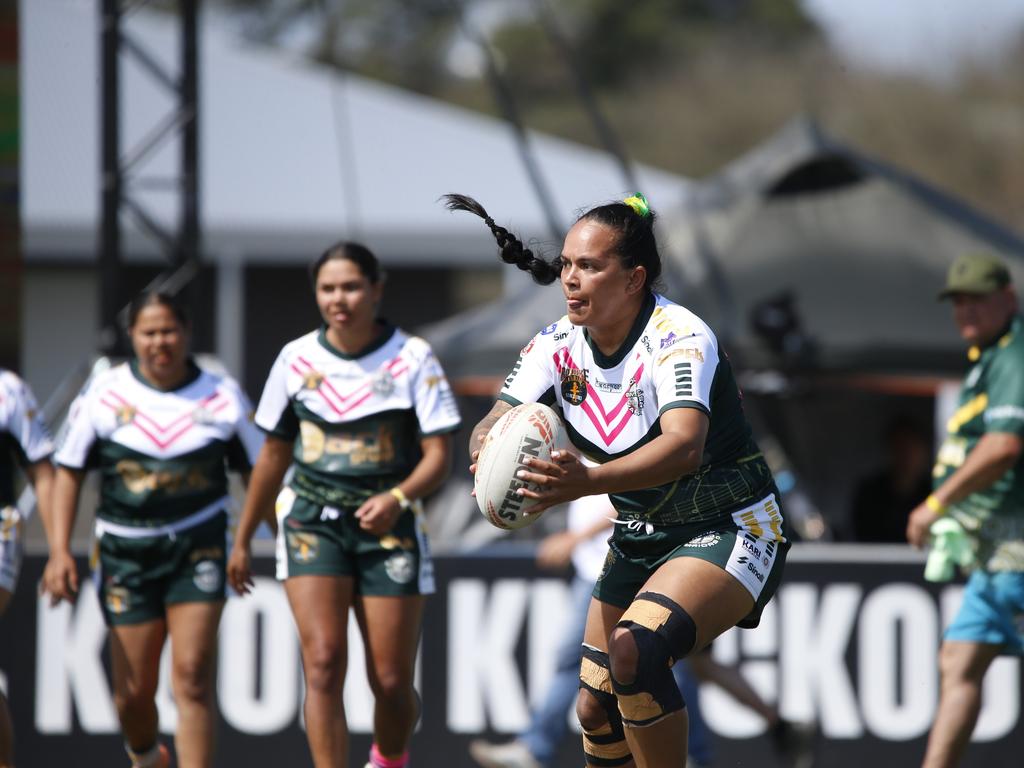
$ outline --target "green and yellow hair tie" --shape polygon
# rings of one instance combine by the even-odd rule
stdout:
[[[643,194],[638,192],[633,195],[624,199],[623,203],[631,208],[635,213],[643,218],[647,218],[652,214],[647,200]]]

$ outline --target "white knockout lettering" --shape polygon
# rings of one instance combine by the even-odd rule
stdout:
[[[933,719],[937,688],[935,669],[937,626],[937,612],[933,598],[921,587],[908,584],[894,584],[878,588],[867,596],[861,609],[858,631],[858,659],[861,712],[868,730],[881,739],[897,741],[913,739],[926,733]]]
[[[449,584],[447,713],[449,728],[455,733],[477,733],[487,728],[487,713],[494,730],[506,733],[520,732],[528,724],[529,712],[521,679],[515,661],[515,647],[523,626],[526,611],[528,590],[527,583],[519,578],[494,581],[489,600],[486,584],[478,580],[459,579]]]
[[[86,733],[116,733],[119,728],[105,671],[101,662],[103,646],[107,632],[92,581],[82,582],[79,596],[74,608],[66,603],[50,609],[47,597],[41,596],[37,602],[37,622],[35,723],[39,733],[66,734],[72,731],[72,699],[82,728]]]
[[[863,588],[855,584],[836,584],[823,587],[819,606],[818,589],[815,585],[798,583],[783,587],[777,596],[785,630],[780,655],[782,672],[781,697],[789,716],[806,721],[814,719],[817,711],[823,734],[832,738],[857,738],[863,734],[858,705],[844,657],[856,618]]]
[[[570,604],[569,588],[562,579],[538,579],[532,583],[529,613],[528,644],[528,681],[529,701],[534,708],[543,702],[557,662],[556,653],[561,641],[566,622],[574,609]]]
[[[256,588],[244,599],[228,599],[220,626],[218,695],[220,707],[226,721],[234,728],[244,733],[261,734],[272,733],[285,729],[294,719],[298,709],[298,641],[282,586],[272,578],[255,577]],[[262,628],[262,651],[257,659],[257,624]],[[257,671],[261,685],[258,693],[256,687]]]

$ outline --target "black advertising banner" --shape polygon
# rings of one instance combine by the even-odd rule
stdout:
[[[817,765],[833,768],[919,764],[938,697],[937,653],[941,631],[960,602],[960,584],[931,585],[922,581],[922,562],[901,548],[836,546],[794,548],[781,589],[757,630],[732,630],[713,644],[718,660],[736,664],[768,701],[777,701],[785,717],[819,722],[821,732]],[[528,724],[531,703],[541,697],[553,668],[561,618],[570,611],[567,581],[536,570],[528,551],[497,549],[486,554],[436,559],[438,590],[428,604],[417,676],[425,710],[412,747],[416,768],[471,768],[466,746],[472,738],[509,739]],[[0,626],[0,669],[5,675],[16,733],[19,768],[68,764],[91,766],[126,764],[110,692],[105,629],[92,585],[84,585],[78,604],[51,609],[34,591],[44,564],[42,557],[27,556],[19,590]],[[247,599],[229,599],[220,628],[217,697],[221,718],[217,766],[309,765],[300,713],[303,692],[297,639],[283,588],[270,577],[270,558],[259,559],[257,589]],[[1024,733],[1021,723],[1021,668],[1017,658],[999,658],[986,678],[983,708],[965,766],[1019,765]],[[775,764],[763,721],[718,690],[705,685],[700,696],[704,714],[714,733],[718,765],[770,767]],[[350,630],[349,674],[345,694],[354,768],[365,762],[372,722],[372,697],[366,685],[362,646],[353,620]],[[158,699],[162,729],[172,734],[176,715],[168,684],[162,683]],[[578,737],[570,730],[560,765],[582,764]],[[169,657],[165,653],[162,672],[165,682]]]

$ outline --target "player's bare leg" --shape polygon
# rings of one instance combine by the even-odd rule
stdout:
[[[306,689],[304,714],[308,741],[315,768],[343,768],[347,765],[348,735],[342,694],[347,667],[347,636],[348,614],[353,600],[353,581],[351,577],[303,575],[287,578],[285,588],[299,632]]]
[[[1001,648],[997,645],[955,641],[945,641],[942,645],[939,658],[941,685],[939,708],[930,733],[923,768],[950,768],[958,764],[968,744],[981,708],[982,683],[986,672],[994,659],[998,656]]]
[[[656,571],[640,591],[669,597],[691,617],[696,628],[695,648],[700,648],[731,627],[751,611],[754,603],[750,593],[732,576],[717,566],[696,558],[685,557],[669,560]],[[626,726],[625,733],[638,768],[681,768],[687,761],[686,726],[686,709],[666,716],[650,725],[639,727]],[[616,683],[628,685],[634,681],[641,657],[632,631],[624,627],[617,627],[612,632],[609,643],[612,676]]]
[[[630,759],[629,748],[623,735],[619,741],[613,736],[621,727],[621,720],[611,688],[609,667],[600,665],[607,663],[608,638],[625,609],[592,599],[590,605],[584,637],[584,658],[581,668],[581,680],[587,681],[581,687],[577,700],[576,712],[583,731],[585,753],[593,752],[595,757],[605,759],[625,759],[620,768],[633,768],[636,764]],[[587,657],[589,648],[605,656],[600,664]],[[601,690],[601,700],[589,689],[588,685]],[[586,766],[591,768],[597,765],[588,758]]]
[[[369,682],[375,697],[374,720],[374,741],[383,757],[398,760],[406,753],[419,713],[419,703],[413,686],[416,655],[425,598],[421,596],[390,597],[385,596],[363,596],[356,599],[356,610],[366,647],[366,665]]]
[[[178,711],[178,727],[175,738],[178,767],[183,768],[208,768],[213,762],[216,725],[214,698],[214,679],[218,626],[224,603],[187,602],[172,605],[167,608],[167,619],[172,651],[172,686]]]
[[[114,702],[126,744],[133,752],[140,754],[149,752],[156,746],[158,739],[158,715],[155,699],[159,678],[159,662],[167,632],[165,620],[159,619],[138,624],[112,626],[110,633],[110,645]]]

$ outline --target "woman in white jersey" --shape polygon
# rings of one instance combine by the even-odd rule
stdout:
[[[98,566],[94,575],[103,613],[109,627],[114,700],[133,767],[169,766],[169,751],[158,740],[158,719],[155,701],[162,648],[169,635],[172,649],[171,679],[179,718],[175,741],[178,766],[198,768],[212,765],[216,721],[213,697],[217,628],[224,603],[228,493],[226,468],[232,468],[247,476],[263,439],[251,422],[252,405],[232,378],[200,369],[188,354],[188,320],[182,308],[168,295],[148,292],[132,302],[128,327],[135,358],[100,374],[71,406],[66,433],[57,452],[50,559],[45,572],[45,587],[55,596],[73,600],[79,583],[69,545],[81,487],[87,469],[100,471],[100,498],[96,516]]]
[[[572,451],[559,452],[550,463],[531,459],[521,478],[537,485],[518,492],[539,502],[537,511],[586,495],[608,493],[619,514],[605,566],[595,587],[586,628],[577,711],[583,730],[587,766],[682,767],[686,761],[687,722],[684,704],[669,667],[734,625],[753,627],[777,586],[788,547],[778,493],[768,467],[751,436],[729,362],[711,329],[697,316],[653,291],[662,268],[653,230],[654,215],[641,195],[594,208],[581,215],[566,237],[560,257],[550,262],[536,257],[471,198],[449,194],[447,206],[483,217],[500,247],[502,260],[529,271],[543,285],[560,278],[569,313],[539,332],[523,350],[490,413],[474,429],[470,448],[474,458],[484,435],[501,415],[521,402],[544,401],[560,411],[573,446],[599,464],[586,467]]]
[[[363,245],[343,242],[330,247],[312,266],[311,274],[317,305],[324,322],[321,328],[285,345],[273,366],[257,409],[256,423],[268,436],[255,468],[228,569],[230,583],[243,594],[251,587],[249,544],[257,523],[276,509],[278,523],[277,575],[282,580],[299,630],[306,686],[305,727],[315,767],[336,768],[347,764],[348,740],[342,697],[347,659],[348,609],[355,609],[366,650],[368,679],[375,697],[374,738],[368,766],[400,768],[408,762],[408,745],[420,706],[412,682],[425,594],[433,592],[433,575],[419,500],[439,487],[449,472],[451,433],[459,427],[459,415],[445,376],[427,343],[377,319],[384,284],[376,257]],[[286,488],[279,487],[289,466],[295,469]]]
[[[14,480],[16,467],[20,466],[34,489],[39,513],[45,529],[49,530],[49,507],[53,470],[49,459],[53,451],[52,440],[39,415],[35,399],[28,386],[12,372],[0,369],[0,617],[4,613],[17,584],[22,556],[22,519],[18,506]],[[12,727],[6,699],[0,691],[0,768],[13,767],[13,746]]]

